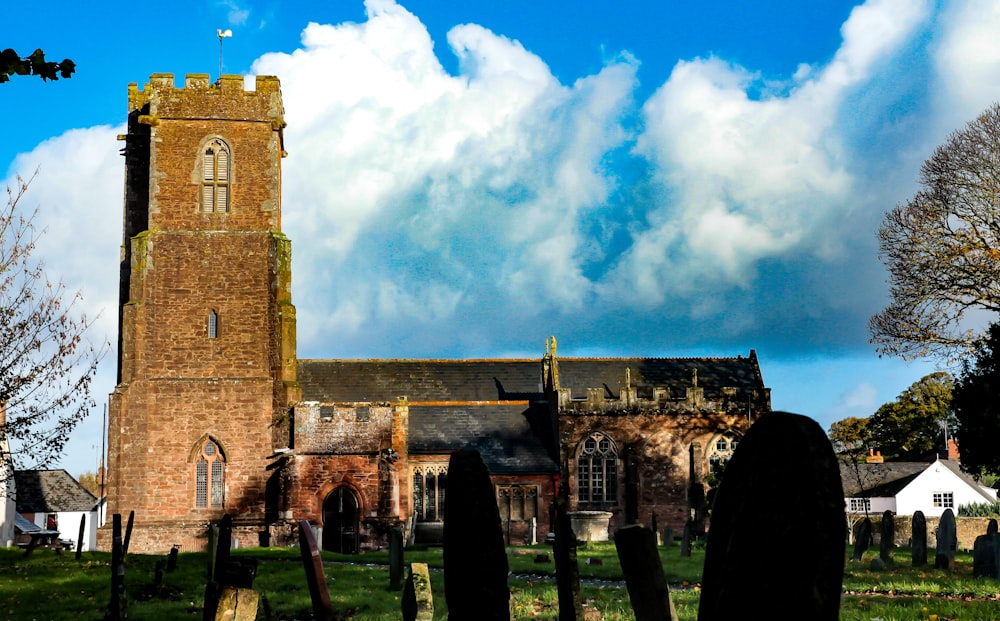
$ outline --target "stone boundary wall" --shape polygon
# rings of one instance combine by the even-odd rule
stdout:
[[[969,551],[973,549],[975,538],[986,533],[989,520],[998,518],[980,517],[956,517],[956,524],[959,549]],[[896,515],[894,519],[895,546],[908,547],[912,528],[912,515]],[[927,515],[926,519],[927,533],[927,547],[931,551],[936,548],[937,540],[936,533],[940,518]],[[871,515],[874,546],[878,546],[880,542],[881,526],[881,515]],[[856,533],[857,525],[864,519],[863,515],[852,514],[850,517],[852,526]],[[849,541],[853,545],[854,540],[853,533]]]

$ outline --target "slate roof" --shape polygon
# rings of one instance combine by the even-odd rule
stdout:
[[[840,471],[845,497],[860,497],[863,491],[863,497],[893,497],[910,483],[930,465],[928,463],[918,462],[895,462],[847,464],[840,462]],[[858,479],[860,475],[861,481],[860,485]]]
[[[26,518],[19,513],[15,513],[15,528],[22,533],[29,533],[43,530],[43,529]]]
[[[367,402],[390,401],[405,395],[411,403],[522,400],[536,401],[542,398],[542,367],[539,359],[437,360],[298,360],[298,380],[304,400],[324,402]],[[683,396],[685,389],[692,385],[693,370],[697,369],[698,386],[704,388],[707,399],[717,396],[723,387],[736,388],[742,395],[764,387],[755,354],[752,350],[749,357],[723,358],[557,358],[561,387],[571,389],[573,398],[586,398],[588,388],[605,388],[608,398],[618,398],[627,367],[641,398],[651,396],[653,387],[668,387],[674,396]]]
[[[558,472],[558,466],[547,452],[543,443],[531,429],[532,412],[524,405],[487,405],[483,406],[410,406],[408,448],[411,454],[441,454],[464,448],[478,449],[491,473],[547,473]],[[545,412],[536,412],[541,418]]]
[[[56,470],[27,470],[15,471],[16,509],[17,513],[37,513],[42,512],[51,513],[73,511],[92,511],[97,504],[97,498],[87,490],[64,469]]]

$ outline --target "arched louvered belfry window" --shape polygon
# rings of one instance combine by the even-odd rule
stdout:
[[[202,155],[202,191],[201,208],[204,213],[229,213],[230,182],[231,178],[231,153],[228,145],[222,139],[216,138],[209,141],[205,146]]]
[[[195,502],[196,508],[222,508],[224,499],[225,459],[217,443],[211,439],[207,439],[202,446],[200,454],[196,458],[195,466],[196,484],[196,495]]]

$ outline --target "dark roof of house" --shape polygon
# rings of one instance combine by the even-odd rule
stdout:
[[[92,511],[97,504],[97,498],[87,490],[64,469],[56,470],[27,470],[15,471],[16,511],[20,513],[33,513],[46,512],[50,513],[70,511]]]
[[[845,497],[893,497],[928,467],[929,463],[917,462],[897,462],[848,464],[840,462],[840,471]]]
[[[541,360],[523,359],[454,360],[299,360],[297,376],[304,400],[324,402],[365,402],[388,401],[404,396],[411,402],[533,401],[541,399],[543,393]],[[755,353],[747,357],[721,358],[557,358],[561,388],[571,388],[573,398],[586,398],[588,388],[604,388],[608,397],[618,398],[627,368],[640,394],[652,392],[652,387],[667,387],[673,396],[683,396],[685,389],[691,387],[696,368],[698,384],[709,398],[718,394],[722,388],[734,388],[743,393],[764,388]]]
[[[544,444],[532,429],[532,423],[543,424],[544,412],[535,412],[522,405],[485,405],[472,407],[458,406],[410,406],[408,447],[410,454],[442,454],[466,448],[478,450],[490,471],[495,474],[510,473],[545,473],[558,472],[558,466],[546,450]]]

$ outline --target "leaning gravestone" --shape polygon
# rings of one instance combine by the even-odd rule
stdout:
[[[887,565],[891,563],[895,536],[894,527],[894,517],[892,511],[887,510],[883,512],[880,527],[880,560]]]
[[[616,532],[614,541],[634,613],[635,621],[677,621],[678,617],[670,596],[669,590],[657,548],[654,531],[638,525],[623,527]]]
[[[308,521],[300,519],[298,526],[299,544],[312,604],[313,616],[314,621],[333,621],[335,617],[326,583],[322,560],[312,529]]]
[[[708,537],[698,617],[698,621],[728,621],[734,619],[808,619],[818,621],[838,620],[845,557],[844,498],[837,459],[826,435],[817,422],[803,415],[774,412],[762,415],[749,429],[729,462],[717,495]],[[790,558],[778,552],[782,545],[808,554],[808,562],[795,562],[794,571],[789,571]],[[774,589],[776,576],[781,576],[781,592],[779,597],[762,598],[760,594]],[[774,498],[788,500],[780,517],[774,514]]]
[[[433,599],[427,563],[411,563],[409,577],[406,583],[401,604],[403,621],[432,621],[434,613]]]
[[[913,513],[911,524],[911,544],[912,566],[917,567],[921,567],[927,563],[927,535],[925,515],[918,510]]]
[[[680,546],[680,556],[685,557],[691,557],[691,544],[693,525],[692,521],[690,519],[686,521],[682,534]]]
[[[871,542],[872,538],[872,524],[870,518],[866,517],[858,526],[852,558],[852,560],[861,561]]]
[[[950,508],[945,510],[940,519],[937,531],[937,539],[935,563],[935,568],[942,569],[951,569],[954,565],[955,554],[957,547],[957,531],[955,519],[953,511]]]
[[[487,468],[478,451],[461,450],[451,455],[448,468],[447,493],[444,515],[443,553],[446,602],[450,621],[464,621],[510,619],[510,593],[507,583],[509,569],[495,491]]]

